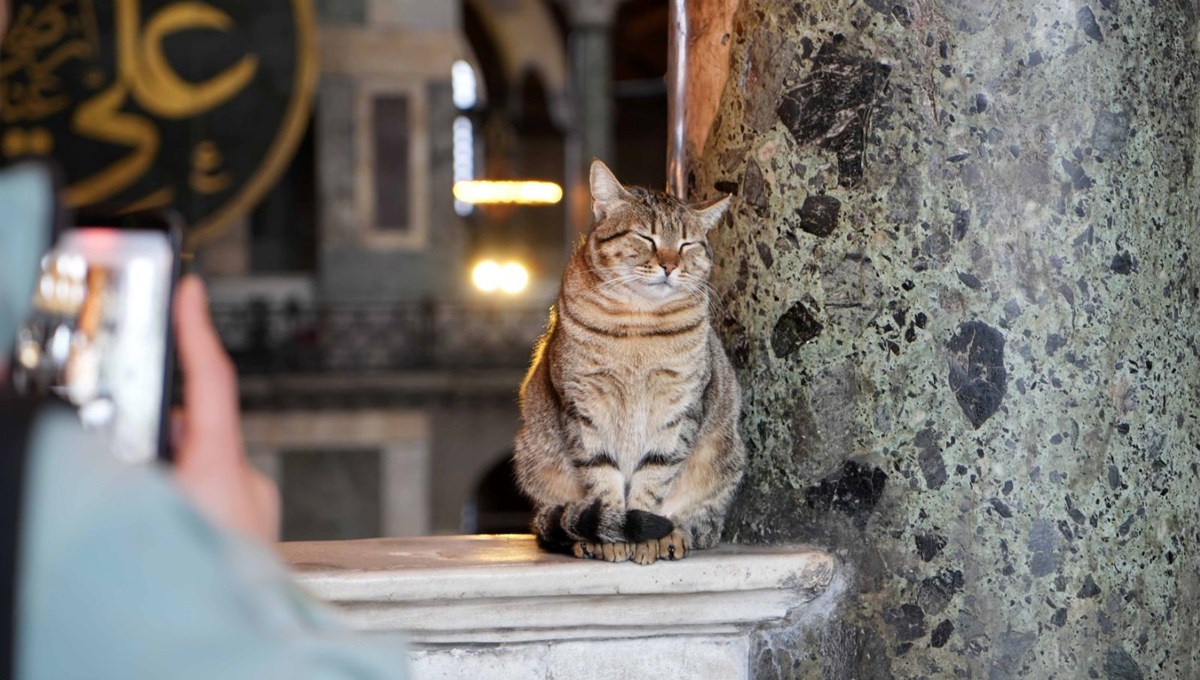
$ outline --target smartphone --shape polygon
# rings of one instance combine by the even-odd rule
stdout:
[[[169,417],[174,374],[173,297],[180,270],[182,227],[180,218],[171,212],[148,212],[121,216],[82,214],[76,217],[75,225],[60,232],[52,249],[43,257],[32,303],[33,313],[18,333],[13,375],[18,389],[54,394],[76,407],[85,428],[101,433],[113,455],[128,463],[171,462]]]

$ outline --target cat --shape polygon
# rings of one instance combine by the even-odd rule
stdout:
[[[650,564],[659,559],[683,559],[692,550],[712,547],[719,539],[728,507],[743,473],[746,453],[738,432],[740,392],[733,370],[709,318],[709,280],[714,257],[706,235],[725,218],[730,197],[691,207],[660,191],[623,187],[606,165],[596,160],[590,172],[594,225],[568,262],[546,334],[539,340],[520,392],[521,425],[515,441],[515,462],[518,484],[535,506],[533,530],[542,548],[579,557]]]

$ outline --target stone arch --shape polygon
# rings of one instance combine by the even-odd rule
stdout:
[[[480,475],[463,507],[461,531],[470,534],[517,533],[527,533],[532,515],[532,506],[517,488],[513,463],[513,452],[510,448],[504,452]]]
[[[494,43],[499,56],[507,84],[514,89],[519,88],[527,73],[535,73],[545,87],[548,107],[555,122],[560,128],[565,128],[569,119],[567,56],[562,41],[549,39],[530,40],[529,36],[559,36],[561,31],[553,15],[545,3],[538,0],[467,0],[467,5],[475,12]]]

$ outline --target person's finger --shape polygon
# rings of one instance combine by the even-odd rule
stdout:
[[[263,524],[260,531],[260,537],[267,542],[276,542],[279,537],[281,512],[280,494],[277,487],[273,481],[257,470],[252,470],[250,474],[252,488],[258,510],[258,514]]]
[[[203,283],[197,277],[188,275],[180,281],[176,296],[175,309],[176,339],[184,387],[184,405],[188,415],[188,427],[189,431],[226,432],[232,435],[237,423],[237,395],[236,374],[212,324]]]
[[[174,476],[183,491],[210,520],[225,528],[267,541],[274,541],[278,537],[279,509],[278,494],[273,485],[250,467],[246,459],[240,433],[236,373],[213,326],[203,285],[198,278],[189,276],[180,281],[176,294],[174,319],[184,398],[181,431],[176,429],[177,455]]]

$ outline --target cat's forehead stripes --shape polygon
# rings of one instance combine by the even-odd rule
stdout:
[[[674,197],[664,193],[645,189],[641,187],[632,187],[627,190],[634,200],[629,203],[639,218],[641,225],[648,230],[651,235],[669,239],[687,240],[688,236],[688,211],[687,206]]]

